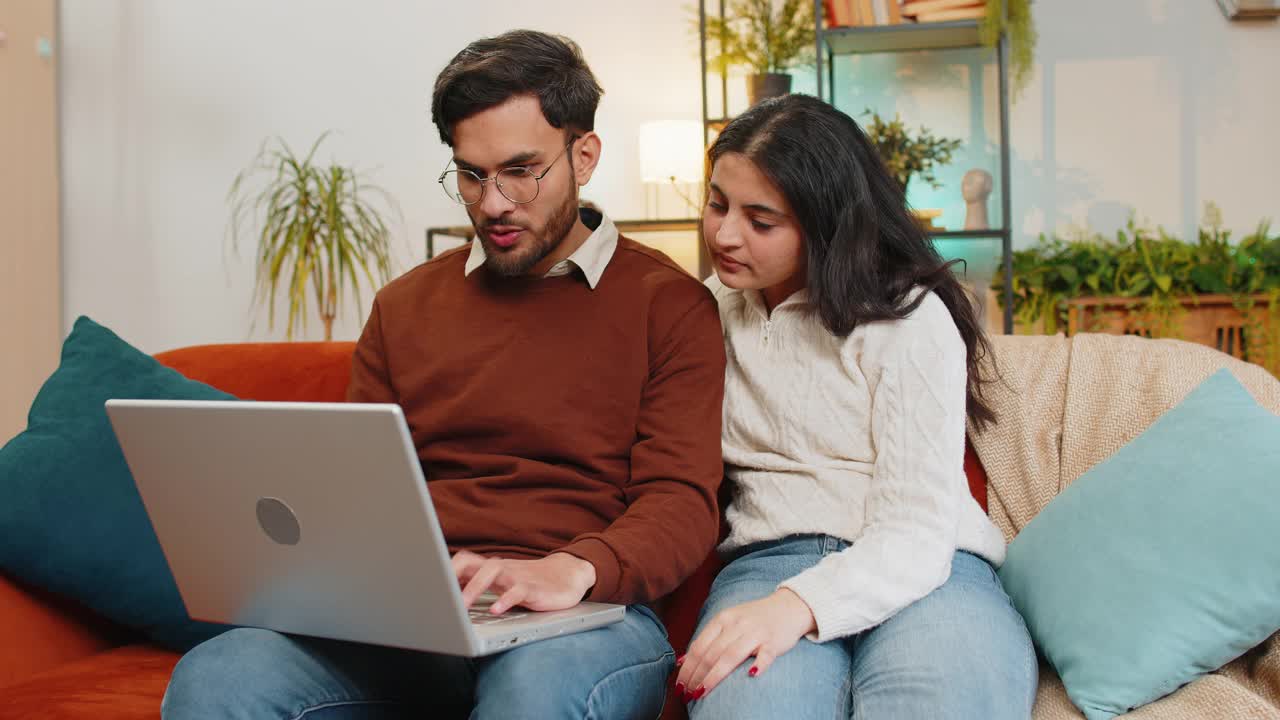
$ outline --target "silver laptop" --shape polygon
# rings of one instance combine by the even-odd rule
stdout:
[[[487,602],[466,610],[402,410],[395,404],[110,400],[105,407],[190,617],[199,620],[470,657],[489,654],[537,640],[603,626],[623,619],[625,607],[585,602],[567,611],[535,612],[516,609],[495,617],[486,611]]]

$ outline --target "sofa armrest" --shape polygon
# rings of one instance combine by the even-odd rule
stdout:
[[[44,592],[25,587],[0,574],[0,638],[4,639],[0,644],[0,687],[10,685],[27,677],[77,659],[95,654],[127,640],[127,633],[110,625],[83,608]]]

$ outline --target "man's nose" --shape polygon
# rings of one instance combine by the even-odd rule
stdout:
[[[498,188],[496,178],[487,184],[480,203],[480,211],[488,218],[497,219],[511,212],[515,209],[516,204],[509,200]]]

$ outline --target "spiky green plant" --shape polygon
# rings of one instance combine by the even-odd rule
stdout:
[[[332,328],[348,290],[355,301],[357,317],[363,314],[360,298],[361,276],[375,290],[391,278],[390,233],[379,203],[398,214],[394,200],[383,189],[362,180],[352,168],[336,164],[323,165],[315,161],[316,152],[329,133],[324,133],[301,158],[281,138],[265,141],[249,167],[237,174],[228,195],[233,211],[229,231],[236,249],[245,230],[254,226],[257,243],[254,309],[267,304],[269,329],[274,329],[277,291],[285,289],[288,306],[287,339],[292,340],[296,330],[305,331],[311,298],[324,325],[324,340],[332,340]],[[262,185],[253,189],[248,186],[260,180]]]

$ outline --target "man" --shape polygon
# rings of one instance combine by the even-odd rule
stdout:
[[[661,254],[620,236],[602,214],[579,209],[578,189],[589,181],[602,152],[593,119],[601,91],[575,44],[561,38],[521,30],[474,43],[456,56],[436,80],[432,109],[441,137],[453,150],[453,166],[439,179],[450,197],[467,207],[478,240],[414,269],[379,292],[355,354],[348,400],[399,403],[404,409],[468,605],[487,589],[499,596],[492,613],[519,606],[537,610],[568,609],[584,599],[629,605],[624,621],[604,628],[529,644],[499,655],[472,660],[241,629],[226,633],[189,652],[176,669],[163,705],[165,718],[212,717],[309,718],[439,716],[452,712],[483,718],[656,718],[674,655],[659,621],[649,605],[677,587],[716,542],[716,493],[721,476],[720,425],[725,360],[718,312],[710,292]]]

